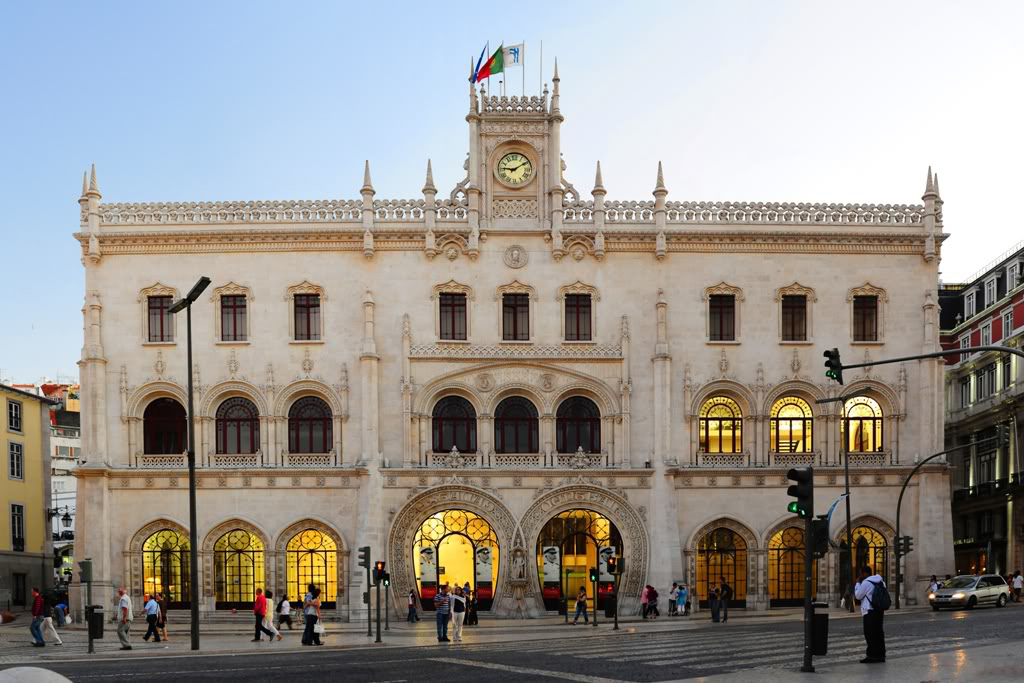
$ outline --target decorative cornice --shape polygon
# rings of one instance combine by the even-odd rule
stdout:
[[[815,292],[812,288],[806,287],[796,282],[792,284],[778,289],[775,298],[775,302],[780,302],[783,296],[793,295],[802,296],[806,296],[808,301],[812,303],[816,302],[817,298]]]
[[[584,346],[570,345],[565,346],[543,345],[539,346],[499,345],[425,344],[411,346],[410,359],[469,359],[478,360],[497,359],[560,359],[564,360],[583,359],[613,359],[618,360],[622,358],[622,347],[618,345],[588,345]]]
[[[888,302],[888,296],[886,290],[874,286],[867,282],[863,285],[849,290],[847,301],[852,302],[855,296],[877,296],[880,302]]]
[[[453,279],[445,283],[433,286],[431,293],[430,300],[435,300],[440,293],[460,293],[465,294],[468,300],[475,300],[475,295],[474,290],[470,286],[459,283]]]
[[[556,295],[556,301],[562,301],[566,295],[573,294],[590,294],[594,301],[600,301],[601,297],[598,288],[591,285],[586,284],[579,280],[571,284],[565,285],[559,288]]]
[[[245,296],[250,301],[255,300],[251,288],[235,283],[233,281],[213,290],[210,297],[210,301],[216,301],[222,296]]]
[[[535,301],[539,299],[535,288],[525,284],[515,279],[513,282],[500,286],[496,290],[494,296],[494,301],[499,301],[504,294],[524,294],[529,296],[530,300]]]
[[[327,300],[325,289],[322,286],[305,281],[301,283],[290,287],[286,291],[284,301],[290,301],[298,294],[318,294],[323,302]]]
[[[164,285],[158,281],[149,287],[142,289],[139,293],[137,302],[141,303],[146,301],[149,296],[170,296],[174,299],[178,299],[178,292],[175,288]]]
[[[705,288],[702,295],[702,300],[707,301],[711,295],[731,295],[735,297],[738,303],[744,301],[744,297],[742,289],[728,284],[723,281],[716,285]]]

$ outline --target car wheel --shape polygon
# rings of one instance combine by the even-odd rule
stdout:
[[[997,601],[996,606],[1001,608],[1006,606],[1007,601],[1006,594],[1000,594],[1000,595]]]
[[[973,609],[976,607],[977,603],[977,598],[973,595],[969,600],[966,606],[968,610],[969,609]]]

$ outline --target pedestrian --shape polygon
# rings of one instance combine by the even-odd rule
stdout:
[[[467,605],[467,612],[465,624],[468,625],[478,625],[478,601],[475,591],[470,596]]]
[[[669,595],[669,609],[668,616],[672,617],[677,615],[677,602],[679,587],[677,582],[673,582]]]
[[[927,590],[929,594],[935,592],[939,589],[940,585],[936,575],[932,575]]]
[[[712,618],[712,622],[717,623],[720,621],[720,605],[718,589],[712,589],[709,595],[709,606]]]
[[[589,624],[589,620],[587,606],[587,596],[586,589],[581,586],[577,594],[575,604],[576,610],[573,625],[576,625],[581,614],[584,616],[585,624]]]
[[[66,626],[67,621],[68,607],[66,603],[66,598],[60,601],[54,608],[54,616],[57,626],[62,628]]]
[[[1020,570],[1016,570],[1013,576],[1012,587],[1013,597],[1015,602],[1020,602],[1022,590],[1024,587],[1024,577],[1022,575]]]
[[[413,623],[417,622],[420,620],[417,613],[416,604],[416,595],[415,590],[410,590],[408,597],[408,602],[407,604],[408,608],[407,623]]]
[[[307,587],[307,592],[303,599],[304,630],[302,638],[302,645],[307,646],[311,646],[319,643],[319,634],[315,633],[315,626],[318,620],[316,610],[313,601],[316,588],[311,582]]]
[[[152,634],[155,638],[155,642],[160,642],[160,638],[157,625],[159,617],[159,605],[150,594],[144,592],[143,599],[143,609],[146,616],[147,626],[147,631],[142,640],[148,641]]]
[[[647,620],[648,614],[648,607],[649,593],[651,586],[649,585],[645,585],[641,593],[641,604],[642,618]]]
[[[462,642],[462,630],[464,621],[466,614],[466,600],[463,588],[457,586],[451,600],[453,633],[452,640],[456,642]]]
[[[650,585],[648,595],[648,613],[651,618],[655,619],[661,615],[658,609],[658,604],[659,594],[653,586]]]
[[[277,626],[278,630],[282,629],[284,624],[287,623],[289,630],[293,630],[293,625],[291,615],[291,608],[287,595],[284,595],[278,603],[275,609],[275,613],[277,621]]]
[[[322,622],[321,607],[321,599],[320,601],[321,589],[318,587],[314,587],[312,593],[311,607],[316,620],[313,627],[313,639],[312,644],[318,646],[323,645],[321,638],[327,634]]]
[[[687,607],[688,599],[688,587],[684,584],[679,586],[676,598],[676,611],[677,615],[688,616],[688,611]]]
[[[279,642],[283,637],[273,623],[273,615],[270,613],[269,608],[273,603],[273,592],[268,589],[265,593],[268,609],[263,619],[263,626],[272,633],[271,640],[275,637]]]
[[[728,606],[733,597],[733,588],[726,582],[726,578],[722,575],[721,579],[720,598],[720,605],[722,613],[722,622],[726,622],[728,619]]]
[[[121,646],[120,650],[132,650],[130,639],[130,630],[133,619],[133,612],[131,600],[124,586],[120,586],[118,590],[119,599],[118,606],[118,623],[117,632]]]
[[[952,579],[950,574],[946,574],[945,577],[943,584],[944,582],[944,584]]]
[[[168,605],[168,601],[164,593],[158,592],[156,595],[156,599],[159,610],[159,614],[157,624],[158,633],[161,639],[168,641],[166,626]]]
[[[255,596],[253,606],[253,610],[255,622],[255,626],[253,642],[260,642],[264,633],[270,637],[270,642],[273,642],[273,632],[268,629],[264,626],[267,610],[267,601],[261,588],[255,589]]]
[[[888,595],[885,582],[880,575],[874,574],[871,567],[866,565],[861,568],[858,582],[855,587],[855,598],[861,601],[861,610],[866,646],[866,657],[859,662],[864,663],[885,663],[886,653],[883,624],[884,618],[884,611],[887,607]]]
[[[45,644],[45,635],[47,632],[52,633],[57,645],[64,645],[54,626],[52,615],[55,609],[51,604],[52,599],[44,595],[43,616],[43,623],[41,629]]]
[[[32,591],[33,601],[31,614],[32,618],[30,625],[30,632],[33,638],[33,646],[40,647],[46,646],[41,629],[44,619],[44,600],[42,595],[38,588],[33,587]]]
[[[471,593],[471,589],[470,582],[466,581],[463,587],[463,591],[462,595],[467,598],[470,594]]]
[[[438,642],[450,642],[448,635],[448,629],[450,598],[447,592],[447,583],[441,586],[434,598],[434,602],[436,618],[437,636]]]

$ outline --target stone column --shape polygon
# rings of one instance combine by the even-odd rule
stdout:
[[[942,466],[925,465],[917,474],[917,525],[916,534],[909,530],[900,532],[915,536],[914,552],[904,558],[904,594],[908,597],[919,597],[926,588],[930,574],[955,574],[955,563],[953,545],[952,517],[949,512],[951,504],[951,489],[949,481],[949,470]]]
[[[361,401],[361,414],[362,462],[366,463],[377,459],[380,453],[378,422],[378,410],[379,356],[376,349],[374,312],[375,304],[371,291],[366,291],[363,302],[364,316],[364,334],[360,359],[362,372]]]

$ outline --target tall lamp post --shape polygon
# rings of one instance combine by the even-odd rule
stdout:
[[[192,344],[191,323],[191,306],[208,286],[212,282],[207,276],[202,276],[185,297],[174,303],[168,311],[172,314],[176,314],[185,309],[187,324],[186,340],[187,352],[187,403],[188,437],[187,454],[189,473],[189,511],[191,614],[191,650],[200,650],[199,625],[198,578],[198,552],[196,501],[195,451],[195,431],[193,397]]]

